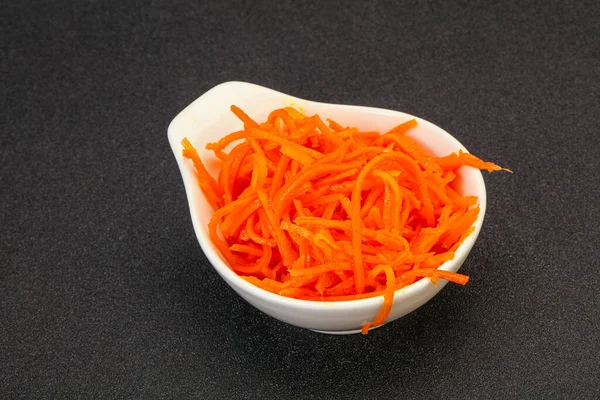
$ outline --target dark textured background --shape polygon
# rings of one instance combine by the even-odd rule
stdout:
[[[335,5],[290,1],[187,4],[179,1],[107,1],[37,2],[1,1],[1,30],[0,269],[0,398],[316,398],[598,398],[600,391],[599,343],[600,145],[600,11],[599,2],[496,2],[488,6],[481,0],[451,4],[420,1],[409,6],[380,2]],[[248,306],[216,276],[200,250],[190,223],[183,186],[165,134],[170,120],[190,102],[215,85],[228,80],[246,80],[309,99],[397,109],[426,118],[455,134],[472,152],[516,171],[486,176],[489,204],[483,231],[462,271],[473,277],[467,287],[448,286],[435,299],[412,314],[366,336],[326,336],[279,323]]]

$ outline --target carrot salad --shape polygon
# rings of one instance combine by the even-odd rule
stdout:
[[[320,301],[344,301],[383,296],[383,305],[374,320],[363,325],[363,333],[385,322],[393,303],[394,292],[424,277],[430,278],[434,283],[442,279],[465,285],[469,276],[436,269],[453,258],[456,250],[472,232],[479,212],[478,199],[474,196],[462,196],[453,187],[458,168],[466,166],[493,171],[504,169],[462,151],[435,158],[405,133],[418,125],[413,118],[384,133],[362,131],[316,115],[308,116],[290,107],[272,111],[265,122],[258,123],[235,105],[230,109],[242,122],[243,128],[205,147],[214,152],[221,165],[218,179],[214,179],[207,171],[195,148],[187,138],[182,141],[183,155],[193,163],[200,188],[215,211],[208,226],[211,239],[231,268],[245,280],[269,292],[292,298]]]

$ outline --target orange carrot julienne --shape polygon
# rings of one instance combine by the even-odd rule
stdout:
[[[375,272],[379,267],[385,273],[386,277],[386,288],[384,294],[384,300],[383,305],[381,309],[373,321],[363,324],[362,329],[362,334],[367,334],[369,329],[369,328],[378,326],[384,323],[392,307],[395,288],[395,276],[394,272],[389,265],[379,266],[374,268]]]
[[[250,127],[258,127],[258,124],[253,120],[243,111],[238,107],[234,105],[233,104],[230,108],[233,113],[246,125]]]
[[[209,174],[201,160],[196,150],[192,145],[187,138],[183,138],[182,143],[184,148],[183,152],[184,156],[190,159],[194,163],[200,186],[209,201],[214,208],[218,208],[221,204],[220,196],[222,195],[222,191],[213,177]]]
[[[395,291],[424,278],[429,278],[434,284],[442,278],[463,285],[470,279],[464,275],[438,269],[443,263],[452,259],[457,249],[475,229],[479,211],[476,197],[461,195],[453,185],[459,168],[466,166],[490,171],[507,170],[461,151],[442,157],[433,157],[406,133],[419,124],[414,119],[400,123],[382,135],[377,132],[364,132],[326,118],[327,124],[317,115],[306,115],[293,108],[288,107],[270,111],[267,121],[259,123],[233,104],[230,109],[242,122],[242,129],[206,146],[221,164],[221,172],[216,180],[209,174],[189,139],[182,140],[183,156],[193,163],[200,188],[215,211],[208,226],[211,240],[231,268],[247,282],[277,295],[312,301],[351,301],[383,296],[383,305],[373,320],[362,324],[363,333],[386,322],[393,304]]]
[[[479,169],[484,169],[490,172],[502,170],[509,172],[513,172],[508,169],[500,167],[497,165],[489,162],[485,162],[470,153],[466,153],[461,150],[457,153],[453,153],[447,156],[439,158],[436,161],[441,168],[447,171],[454,170],[463,165],[470,166]]]

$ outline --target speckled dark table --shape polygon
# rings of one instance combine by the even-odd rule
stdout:
[[[381,1],[337,6],[296,1],[187,4],[180,1],[1,2],[0,271],[0,398],[271,398],[275,399],[544,398],[600,398],[600,273],[600,84],[600,8],[598,2],[494,2],[472,1],[454,5],[422,1],[404,6]],[[487,175],[488,212],[481,236],[462,271],[473,277],[467,287],[447,286],[433,301],[406,317],[364,336],[326,336],[279,323],[243,303],[214,273],[199,248],[190,223],[183,186],[166,139],[167,124],[185,106],[214,85],[229,80],[250,81],[305,98],[396,109],[420,116],[446,128],[476,154],[512,169],[516,173]]]

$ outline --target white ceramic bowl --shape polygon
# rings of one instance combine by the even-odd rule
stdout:
[[[366,131],[386,131],[400,123],[412,118],[417,118],[418,126],[408,134],[435,155],[442,156],[465,148],[450,134],[431,123],[414,116],[395,111],[366,107],[319,103],[297,98],[253,84],[241,82],[227,82],[214,87],[192,103],[173,119],[168,129],[168,137],[185,185],[193,225],[198,240],[206,256],[219,274],[238,294],[255,307],[273,317],[290,324],[322,332],[343,334],[360,332],[362,323],[373,320],[383,303],[383,297],[341,302],[321,302],[292,299],[267,292],[242,279],[228,267],[210,239],[207,226],[213,212],[198,185],[191,167],[182,157],[181,140],[186,136],[198,150],[210,173],[217,177],[217,169],[208,161],[214,159],[214,155],[205,149],[205,145],[241,128],[241,122],[230,112],[230,105],[235,104],[257,121],[264,121],[271,110],[287,106],[292,106],[309,115],[317,114]],[[462,195],[476,195],[479,199],[480,213],[475,225],[475,230],[458,248],[454,259],[443,264],[439,269],[456,272],[460,268],[473,246],[480,231],[486,209],[486,193],[483,179],[479,170],[463,166],[458,172],[457,189]],[[441,279],[435,287],[428,278],[424,278],[396,292],[392,308],[386,322],[392,321],[409,313],[424,304],[439,292],[447,282]]]

